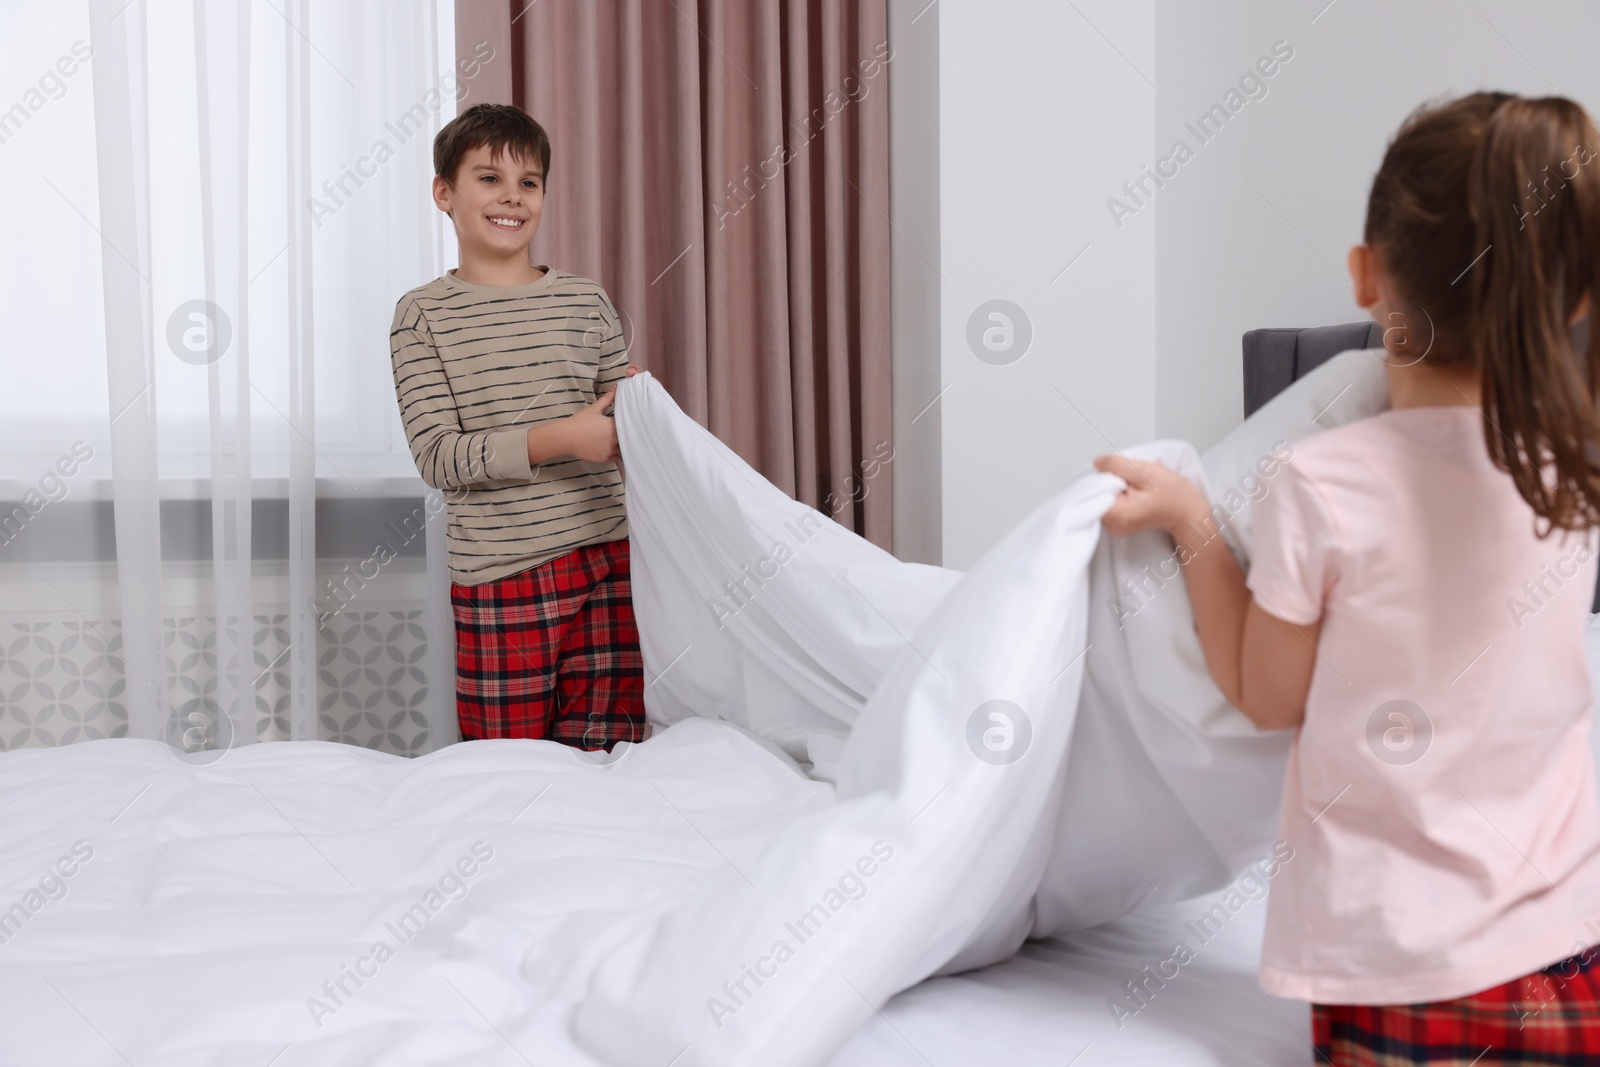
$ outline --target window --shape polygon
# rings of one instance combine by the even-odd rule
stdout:
[[[291,26],[283,0],[250,5],[246,209],[239,225],[249,297],[245,309],[223,309],[224,327],[190,306],[206,297],[194,5],[139,1],[117,17],[144,21],[148,85],[151,342],[163,495],[207,494],[213,419],[234,406],[230,388],[218,389],[216,368],[181,358],[177,348],[232,334],[223,361],[248,356],[251,469],[257,479],[287,478],[289,440],[288,246],[296,212],[311,212],[315,421],[319,491],[338,495],[355,491],[346,480],[397,479],[420,486],[395,404],[388,350],[389,325],[397,297],[456,262],[453,235],[429,200],[432,134],[455,113],[454,85],[471,83],[456,72],[452,3],[424,0],[401,9],[377,1],[311,5],[309,24]],[[0,308],[9,336],[0,351],[0,499],[15,499],[79,439],[96,450],[77,485],[86,496],[110,495],[102,483],[112,475],[101,257],[122,255],[138,264],[136,249],[113,249],[101,237],[89,5],[81,3],[7,6],[0,18],[0,194],[9,205]],[[311,40],[310,170],[316,195],[310,204],[288,204],[286,67],[290,34]],[[241,254],[219,209],[218,255]]]

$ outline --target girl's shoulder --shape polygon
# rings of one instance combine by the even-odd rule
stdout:
[[[1312,478],[1349,469],[1368,468],[1395,447],[1391,431],[1380,416],[1388,413],[1384,412],[1351,421],[1332,428],[1315,432],[1290,443],[1290,453],[1284,461],[1284,467],[1299,475]]]
[[[1381,462],[1388,464],[1404,464],[1416,462],[1457,464],[1464,459],[1488,458],[1483,445],[1484,422],[1480,410],[1462,405],[1388,409],[1296,441],[1292,461],[1305,473],[1321,468],[1335,470]]]

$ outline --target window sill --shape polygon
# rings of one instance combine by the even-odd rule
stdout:
[[[420,498],[430,491],[419,475],[408,477],[316,477],[315,494],[318,499]],[[210,500],[212,495],[211,478],[160,478],[159,500]],[[114,500],[113,483],[110,479],[80,477],[63,480],[68,488],[67,496],[79,500]],[[289,478],[258,477],[251,479],[251,499],[287,499],[289,495]],[[43,493],[36,481],[0,480],[0,501],[20,501],[28,491]]]
[[[319,499],[421,498],[431,491],[419,475],[360,474],[341,465],[348,475],[316,476],[314,494]],[[48,500],[110,501],[114,499],[113,479],[90,476],[85,472],[41,485],[41,479],[0,478],[0,502],[22,502],[30,491]],[[162,477],[158,480],[160,500],[211,500],[213,480],[208,477]],[[256,476],[251,479],[252,499],[287,499],[289,495],[289,478]]]
[[[0,501],[19,502],[31,491],[47,499],[114,500],[111,459],[103,448],[84,463],[69,455],[11,454],[0,470]],[[317,498],[357,499],[395,497],[422,498],[429,490],[416,470],[409,454],[363,453],[323,454],[316,457],[315,491]],[[210,455],[161,455],[159,500],[207,500],[211,499]],[[258,499],[287,499],[289,495],[288,458],[280,453],[253,456],[252,497]],[[58,463],[64,459],[74,474],[62,475]]]

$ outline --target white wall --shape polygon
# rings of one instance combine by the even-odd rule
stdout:
[[[1501,89],[1535,96],[1561,92],[1600,114],[1600,69],[1593,52],[1600,43],[1600,5],[1584,0],[1335,0],[1235,0],[1198,4],[1183,0],[1156,0],[1157,100],[1152,145],[1165,149],[1276,40],[1288,40],[1295,55],[1270,82],[1267,97],[1247,104],[1158,194],[1156,432],[1209,446],[1243,417],[1240,335],[1257,327],[1320,325],[1366,318],[1350,299],[1345,260],[1349,247],[1360,240],[1370,182],[1390,137],[1407,113],[1425,100],[1481,89]]]
[[[1155,427],[1154,213],[1117,232],[1108,224],[1103,199],[1146,154],[1155,110],[1153,0],[1007,0],[941,0],[926,16],[939,18],[939,245],[931,256],[939,266],[943,563],[963,569],[1047,497],[1087,469],[1089,458],[1118,444],[1150,437]],[[1032,328],[1031,347],[1009,366],[979,360],[967,343],[968,321],[979,305],[998,298],[1020,306]],[[1087,246],[1088,250],[1064,275],[1061,271]]]
[[[1037,505],[1087,468],[1092,455],[1152,437],[1182,437],[1206,448],[1239,422],[1242,414],[1241,334],[1262,326],[1308,326],[1361,319],[1344,276],[1346,253],[1360,235],[1368,186],[1389,138],[1404,116],[1423,101],[1480,88],[1569,95],[1600,115],[1600,4],[1590,0],[1186,0],[891,0],[891,80],[896,354],[896,545],[909,557],[964,569]],[[1008,367],[985,364],[967,346],[967,321],[978,304],[998,297],[1020,305],[1033,325],[1032,349]],[[1204,145],[1186,128],[1280,40],[1294,56]],[[1195,154],[1119,226],[1106,203],[1181,139]],[[914,427],[908,421],[942,390],[942,397]],[[901,44],[925,50],[901,68]],[[1060,272],[1085,246],[1090,250],[1063,276]]]

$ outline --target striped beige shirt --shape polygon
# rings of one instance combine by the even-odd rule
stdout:
[[[404,295],[397,304],[391,332],[392,367],[400,412],[414,460],[425,483],[442,493],[448,505],[448,554],[452,582],[478,586],[531,568],[581,546],[628,537],[622,480],[616,465],[559,457],[532,469],[527,452],[527,428],[580,410],[624,377],[628,352],[618,316],[605,291],[593,281],[544,266],[547,273],[538,282],[514,287],[468,283],[449,273]]]

